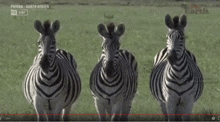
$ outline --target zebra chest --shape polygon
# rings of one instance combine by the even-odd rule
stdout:
[[[66,82],[65,81],[67,80],[64,74],[54,72],[50,72],[46,74],[43,74],[42,72],[37,74],[39,75],[35,77],[37,78],[36,79],[34,83],[33,81],[33,86],[37,94],[38,94],[42,97],[48,99],[52,99],[56,97],[58,95],[64,91],[65,91],[64,86],[66,86]]]
[[[126,81],[127,78],[122,75],[124,74],[119,74],[117,75],[113,78],[104,77],[106,76],[101,74],[100,75],[100,76],[98,80],[96,82],[97,88],[97,92],[102,94],[101,96],[104,98],[112,99],[113,98],[119,97],[121,96],[122,97],[124,92],[126,91],[126,87],[125,87],[127,83]]]
[[[180,72],[175,71],[171,70],[167,70],[167,73],[166,71],[163,79],[163,82],[164,80],[162,87],[163,91],[165,91],[164,94],[164,96],[170,95],[174,94],[178,96],[182,96],[183,94],[188,93],[190,94],[192,92],[194,85],[193,77],[191,71],[189,70],[180,71]]]

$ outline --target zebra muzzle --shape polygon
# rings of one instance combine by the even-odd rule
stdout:
[[[107,63],[106,61],[106,65],[104,69],[104,70],[107,75],[108,76],[112,76],[114,74],[114,70],[113,61],[108,61]]]
[[[177,55],[175,50],[171,50],[169,51],[168,52],[168,57],[167,57],[169,62],[170,62],[171,65],[175,63],[177,59]]]
[[[49,60],[49,56],[47,55],[43,55],[39,63],[41,68],[42,68],[43,71],[47,73],[49,71],[49,67],[50,63]]]

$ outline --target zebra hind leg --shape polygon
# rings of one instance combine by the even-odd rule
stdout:
[[[167,113],[166,104],[162,102],[160,102],[161,109],[165,117],[165,121],[168,121],[168,117]]]
[[[99,115],[99,121],[106,121],[106,116],[105,113],[106,115],[106,110],[107,102],[105,101],[100,100],[96,99],[95,100],[95,105],[97,112]]]

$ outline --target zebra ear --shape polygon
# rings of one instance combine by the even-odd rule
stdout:
[[[184,14],[182,15],[181,16],[179,20],[180,27],[184,28],[186,26],[187,22],[186,14],[185,16]]]
[[[117,35],[118,37],[119,35],[119,37],[123,35],[125,31],[125,25],[124,24],[120,24],[117,28],[115,32]]]
[[[99,24],[97,28],[100,35],[104,37],[107,37],[108,35],[107,31],[105,27],[105,25],[101,24]]]
[[[41,21],[37,20],[35,20],[34,25],[35,28],[39,33],[44,34],[44,29],[42,25]]]
[[[165,17],[165,22],[166,26],[170,29],[174,29],[174,25],[171,19],[171,17],[168,13]]]
[[[60,24],[59,20],[57,20],[53,22],[52,27],[53,32],[56,33],[60,28]]]

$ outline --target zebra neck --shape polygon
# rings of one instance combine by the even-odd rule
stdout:
[[[104,58],[102,61],[102,70],[106,77],[114,77],[115,74],[117,74],[118,64],[118,62],[114,62],[112,59],[111,61],[107,60]]]
[[[57,60],[55,60],[51,63],[53,64],[49,66],[48,71],[49,72],[45,72],[44,69],[40,68],[42,69],[40,75],[41,80],[47,82],[51,81],[52,78],[57,77],[60,75],[60,68],[58,64]],[[56,81],[55,79],[54,81]]]
[[[185,56],[181,56],[183,57],[181,58],[174,63],[173,65],[169,64],[170,65],[169,72],[167,72],[168,77],[172,78],[173,79],[181,79],[181,80],[185,78],[190,76],[189,69],[189,67],[186,59]]]
[[[117,79],[120,73],[118,70],[114,70],[116,71],[111,75],[109,76],[106,72],[104,68],[102,68],[101,71],[101,76],[104,81],[109,82],[114,82],[115,80],[116,79]]]
[[[47,73],[54,68],[56,62],[56,58],[55,58],[52,60],[49,59],[49,55],[42,55],[41,59],[40,60],[39,64],[44,73]]]

